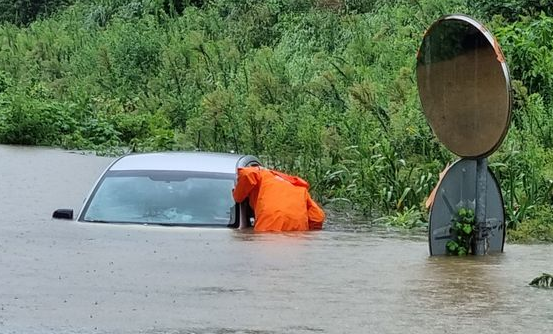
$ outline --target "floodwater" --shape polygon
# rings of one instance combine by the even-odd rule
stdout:
[[[481,257],[429,257],[425,238],[409,238],[368,229],[356,229],[333,221],[325,231],[308,233],[262,234],[225,229],[197,229],[143,226],[110,226],[49,219],[53,209],[65,207],[78,209],[95,179],[112,159],[78,154],[53,149],[0,146],[0,333],[129,333],[162,334],[215,333],[219,334],[314,333],[547,333],[553,332],[553,291],[528,287],[528,281],[544,272],[551,272],[553,264],[553,245],[506,245],[504,254]]]

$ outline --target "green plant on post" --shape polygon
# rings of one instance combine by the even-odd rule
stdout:
[[[467,255],[469,252],[474,230],[475,218],[474,211],[466,208],[460,208],[457,213],[456,217],[452,221],[453,225],[452,226],[451,231],[455,238],[447,242],[446,246],[449,254],[461,256]]]

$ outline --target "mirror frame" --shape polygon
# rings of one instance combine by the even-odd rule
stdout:
[[[426,30],[422,41],[417,52],[417,61],[416,65],[417,73],[417,83],[420,101],[424,113],[428,123],[436,136],[449,150],[461,157],[470,158],[480,158],[489,156],[501,145],[508,131],[512,116],[512,96],[511,81],[507,64],[502,51],[497,41],[490,31],[482,24],[476,20],[468,16],[461,14],[444,15],[437,20]],[[461,154],[444,143],[443,138],[438,137],[424,107],[429,102],[424,102],[420,87],[423,80],[419,75],[419,68],[423,54],[423,49],[426,39],[430,32],[445,21],[460,21],[469,25],[480,31],[496,54],[497,59],[500,64],[505,82],[505,88],[507,100],[506,122],[502,131],[495,144],[491,146],[488,150],[482,151],[471,155]]]
[[[54,211],[52,215],[52,218],[56,219],[60,219],[73,220],[74,216],[74,210],[72,209],[58,209]]]

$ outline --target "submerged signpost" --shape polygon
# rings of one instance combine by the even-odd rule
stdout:
[[[417,77],[419,94],[425,115],[435,135],[447,148],[461,158],[450,167],[438,186],[433,204],[430,210],[429,231],[430,255],[447,254],[447,243],[457,238],[453,223],[459,216],[459,210],[464,209],[474,211],[474,230],[472,234],[472,254],[483,255],[489,252],[502,252],[505,239],[505,214],[499,185],[487,164],[487,158],[499,147],[507,132],[511,115],[511,92],[509,74],[501,49],[493,36],[482,24],[465,15],[449,15],[441,18],[431,25],[425,34],[417,56]]]

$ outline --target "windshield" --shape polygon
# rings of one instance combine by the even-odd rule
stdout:
[[[178,171],[110,171],[104,177],[94,191],[81,216],[83,221],[90,221],[116,223],[130,223],[184,225],[229,225],[231,213],[234,203],[231,192],[234,185],[235,174],[186,172]]]

